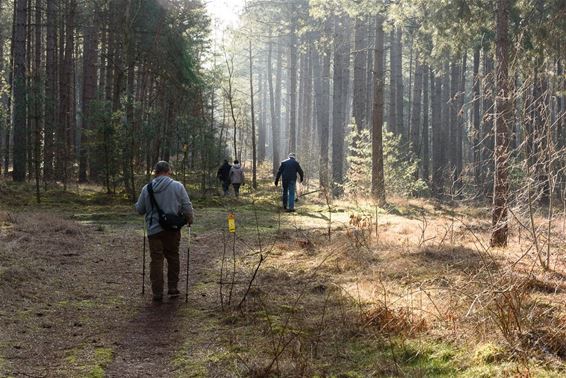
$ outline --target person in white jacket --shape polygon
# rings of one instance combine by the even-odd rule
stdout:
[[[149,184],[144,186],[135,207],[139,215],[145,215],[151,259],[150,268],[150,276],[154,301],[162,301],[164,285],[163,269],[164,265],[164,259],[167,260],[167,277],[168,295],[173,298],[179,297],[180,293],[178,289],[179,273],[180,269],[179,246],[181,234],[179,230],[166,230],[160,225],[158,212],[152,204],[148,189]],[[184,215],[189,228],[194,220],[193,208],[187,192],[182,183],[174,180],[170,177],[172,169],[168,162],[161,161],[156,164],[154,171],[155,177],[150,183],[153,191],[155,200],[161,210],[166,213]]]
[[[238,160],[234,160],[234,164],[231,169],[229,175],[231,183],[234,188],[235,196],[239,198],[239,193],[240,187],[244,182],[245,181],[245,177],[243,169],[240,164]]]

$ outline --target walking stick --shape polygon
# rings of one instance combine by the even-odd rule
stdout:
[[[186,273],[186,277],[185,298],[185,302],[188,303],[188,298],[189,280],[189,276],[190,256],[191,234],[191,228],[189,225],[188,230],[188,243],[187,252]]]
[[[142,261],[143,265],[142,272],[142,295],[146,294],[145,293],[145,276],[146,256],[146,225],[145,218],[144,216],[143,235],[143,257]]]

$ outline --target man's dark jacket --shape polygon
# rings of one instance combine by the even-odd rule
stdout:
[[[218,179],[224,182],[230,182],[230,179],[229,174],[232,166],[229,164],[225,162],[219,169],[217,175]]]
[[[289,158],[289,159],[282,161],[276,176],[275,184],[277,185],[281,177],[284,184],[292,181],[296,181],[297,173],[299,174],[301,183],[303,180],[304,174],[302,169],[297,161],[293,158]]]

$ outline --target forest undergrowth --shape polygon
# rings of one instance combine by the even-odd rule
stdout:
[[[165,376],[362,376],[562,376],[566,354],[565,240],[562,222],[555,222],[550,234],[552,247],[550,271],[541,270],[531,233],[514,224],[508,249],[489,249],[490,223],[487,208],[442,205],[431,200],[391,199],[387,208],[377,208],[366,200],[329,202],[317,192],[301,198],[296,214],[279,213],[275,191],[245,192],[242,199],[194,198],[196,214],[191,250],[189,302],[167,302],[159,306],[152,305],[148,294],[141,296],[142,219],[135,215],[129,202],[101,193],[97,187],[82,187],[69,192],[49,191],[41,205],[33,204],[33,189],[21,184],[0,181],[0,293],[4,302],[0,313],[0,376],[134,376],[143,373]],[[227,233],[226,216],[231,209],[236,213],[237,234]],[[182,242],[182,267],[186,266],[186,233]]]

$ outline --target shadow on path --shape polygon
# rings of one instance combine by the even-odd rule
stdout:
[[[172,354],[176,351],[183,338],[179,337],[180,327],[180,321],[182,317],[178,316],[180,308],[186,304],[182,299],[170,300],[162,303],[149,303],[140,309],[139,315],[123,326],[122,335],[117,337],[114,360],[108,367],[106,371],[106,377],[116,377],[169,376],[173,369],[170,363],[173,358]]]

